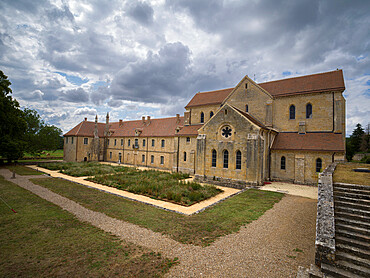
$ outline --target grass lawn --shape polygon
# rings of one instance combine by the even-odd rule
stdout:
[[[12,171],[15,171],[16,174],[21,175],[40,175],[44,174],[44,173],[37,171],[28,167],[23,166],[19,165],[15,166],[6,166],[6,168]]]
[[[164,258],[159,254],[127,242],[123,242],[117,237],[102,231],[86,223],[81,222],[71,214],[4,179],[0,175],[0,196],[18,213],[13,213],[0,199],[0,277],[48,277],[52,276],[75,277],[160,277],[177,261]]]
[[[187,206],[212,197],[222,192],[222,190],[218,189],[214,186],[208,185],[204,186],[194,182],[188,183],[181,182],[181,180],[189,177],[189,174],[161,172],[163,171],[148,170],[142,171],[132,167],[113,166],[96,162],[70,162],[66,163],[40,163],[39,166],[52,170],[60,170],[61,173],[73,176],[95,176],[87,179],[97,183],[138,194]]]
[[[360,172],[354,172],[353,169],[360,168],[366,168],[370,169],[370,165],[369,164],[357,163],[352,163],[348,162],[346,163],[339,163],[336,168],[334,172],[333,179],[334,182],[339,182],[355,184],[368,185],[370,186],[370,173]]]
[[[33,182],[77,202],[86,207],[95,211],[102,212],[112,217],[136,224],[154,231],[163,233],[182,243],[189,243],[197,245],[206,246],[213,242],[216,238],[225,235],[238,231],[241,226],[249,223],[257,219],[262,215],[284,196],[280,193],[263,191],[251,189],[224,201],[198,214],[187,216],[159,209],[152,206],[129,200],[75,183],[59,179],[49,178],[51,179],[32,179]]]
[[[39,157],[43,158],[52,157],[56,157],[63,158],[64,151],[62,150],[64,149],[58,149],[60,150],[52,151],[44,151],[39,155],[41,156],[35,156],[31,154],[27,153],[24,154],[25,159],[26,158],[31,157]],[[47,155],[48,154],[50,155]]]

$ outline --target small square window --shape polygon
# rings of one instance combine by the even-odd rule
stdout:
[[[191,138],[189,137],[188,138],[187,136],[186,141],[188,144],[191,140]]]

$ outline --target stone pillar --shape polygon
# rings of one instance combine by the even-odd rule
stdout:
[[[295,159],[295,177],[294,182],[300,184],[304,184],[305,178],[304,180],[305,174],[305,159],[304,155],[296,154]]]

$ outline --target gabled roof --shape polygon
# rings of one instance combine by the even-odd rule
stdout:
[[[198,124],[196,125],[191,125],[185,126],[176,134],[179,136],[193,136],[198,135],[198,129],[202,127],[204,125],[202,124]]]
[[[225,98],[229,95],[234,88],[227,88],[229,89],[224,89],[220,90],[205,92],[200,92],[195,95],[185,107],[186,108],[194,107],[197,106],[217,104],[221,104]]]
[[[90,136],[88,137],[94,136],[95,122],[85,121],[80,122],[80,123],[65,134],[63,135],[66,136]],[[105,124],[103,123],[98,123],[98,135],[99,137],[103,137],[104,135]]]
[[[291,150],[314,151],[332,151],[345,152],[343,134],[338,134],[326,132],[318,132],[316,133],[308,133],[304,134],[292,133],[279,133],[276,137],[272,146],[272,150]]]
[[[265,129],[268,129],[265,125],[260,122],[255,118],[248,113],[243,111],[239,109],[234,106],[232,106],[232,107],[244,116],[253,123],[258,126]]]
[[[143,121],[143,120],[126,121],[118,122],[113,122],[109,124],[109,132],[111,133],[111,137],[116,137],[135,136],[135,130],[141,130],[139,137],[167,137],[176,135],[176,128],[184,125],[184,117],[170,117],[172,118],[150,119],[150,124],[147,124],[148,120]],[[94,136],[95,122],[83,121],[63,136],[87,136],[91,137]],[[104,137],[105,123],[98,123],[98,137]]]
[[[274,97],[286,96],[319,92],[324,92],[338,90],[344,90],[345,88],[342,69],[334,71],[290,78],[257,84]],[[187,105],[185,108],[188,108],[198,106],[214,104],[221,104],[233,90],[235,88],[229,88],[227,89],[197,93]]]
[[[150,124],[147,125],[147,119],[144,124],[143,120],[127,121],[122,122],[122,126],[116,129],[112,137],[116,137],[135,136],[135,130],[140,128],[141,132],[139,137],[167,137],[176,135],[176,128],[184,125],[184,117],[179,117],[179,119],[176,117],[169,117],[171,118],[150,119]]]
[[[268,82],[258,84],[267,91],[274,96],[286,96],[290,95],[311,93],[320,92],[324,92],[336,90],[344,90],[345,88],[342,69],[334,71],[316,74],[303,76]]]

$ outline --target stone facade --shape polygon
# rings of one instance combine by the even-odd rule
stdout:
[[[325,73],[258,84],[246,76],[233,88],[196,94],[186,107],[184,117],[177,116],[173,118],[153,119],[143,117],[141,121],[117,122],[110,123],[108,115],[105,124],[86,122],[81,123],[65,135],[65,161],[101,160],[184,172],[195,175],[197,179],[240,188],[247,184],[260,185],[267,180],[287,181],[304,184],[317,184],[318,173],[334,161],[344,160],[345,120],[345,100],[343,96],[344,86],[342,70]]]

